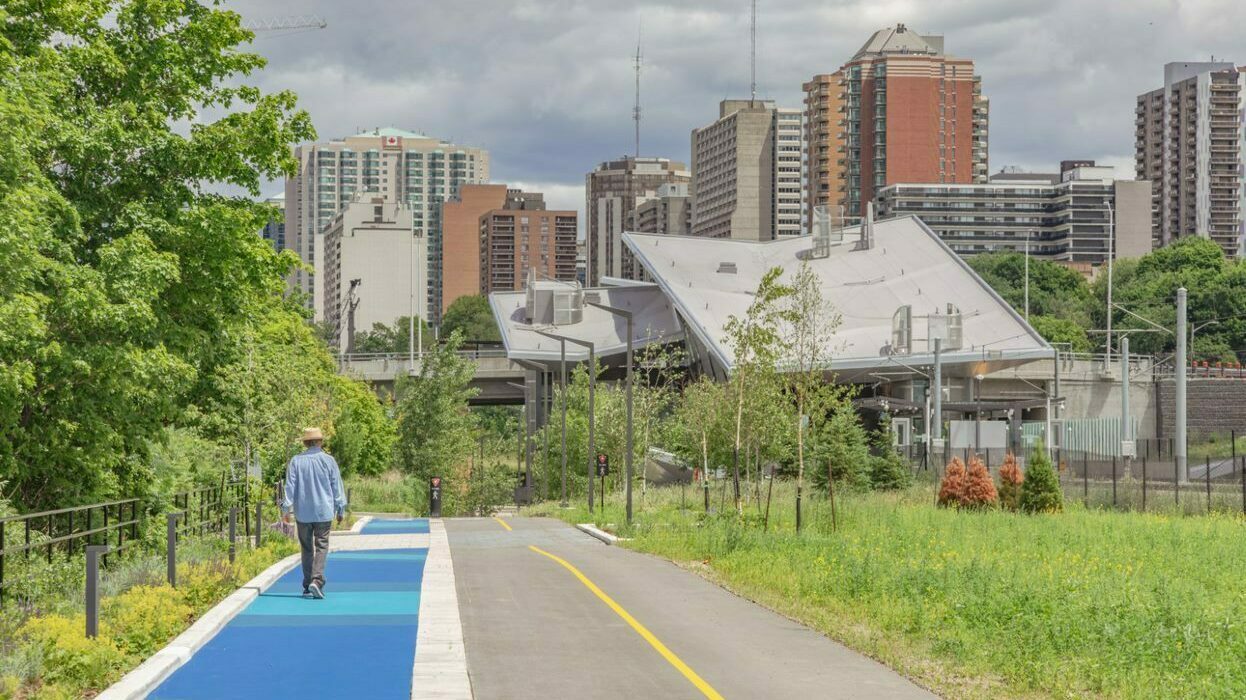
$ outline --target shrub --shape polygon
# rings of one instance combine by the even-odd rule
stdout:
[[[861,425],[855,411],[849,407],[836,410],[822,427],[813,445],[814,463],[821,462],[822,468],[810,468],[812,463],[807,458],[806,467],[815,488],[823,491],[827,490],[828,472],[833,473],[836,486],[861,491],[870,489],[870,462],[869,435]]]
[[[963,461],[958,457],[954,457],[947,467],[940,488],[937,500],[938,505],[945,507],[949,506],[958,507],[962,502],[967,480],[967,474]]]
[[[1027,513],[1048,512],[1060,512],[1063,506],[1063,496],[1057,475],[1053,469],[1045,450],[1038,450],[1027,467],[1021,487],[1020,508]]]
[[[902,490],[908,488],[912,483],[913,479],[912,472],[902,457],[889,447],[884,454],[871,458],[871,465],[870,478],[872,487],[879,490]]]
[[[126,661],[125,655],[112,639],[104,635],[89,640],[85,635],[85,619],[81,614],[70,618],[59,614],[30,619],[21,629],[21,635],[31,644],[37,647],[43,656],[43,682],[53,684],[63,684],[80,689],[105,687],[118,676]]]
[[[1018,465],[1015,457],[1012,453],[1008,453],[999,472],[999,483],[998,492],[1000,505],[1007,510],[1014,511],[1019,510],[1020,502],[1021,485],[1023,481],[1023,474]]]
[[[961,506],[968,508],[990,508],[996,506],[998,499],[997,492],[993,481],[982,460],[975,455],[971,460],[962,495]]]
[[[138,586],[105,602],[102,612],[102,631],[113,639],[128,654],[145,657],[151,655],[184,629],[193,617],[194,611],[185,601],[181,592],[166,585],[162,586]]]

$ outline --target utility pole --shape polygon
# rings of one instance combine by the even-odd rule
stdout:
[[[1132,442],[1132,424],[1130,416],[1130,403],[1129,392],[1130,388],[1129,363],[1130,354],[1129,345],[1129,339],[1126,334],[1120,341],[1121,371],[1122,422],[1121,427],[1122,455],[1124,459],[1124,468],[1127,479],[1130,472],[1130,461],[1133,456],[1133,451],[1126,443]]]
[[[1179,482],[1188,482],[1187,446],[1187,346],[1187,289],[1182,287],[1177,290],[1177,313],[1175,371],[1176,393],[1174,454]]]
[[[1113,266],[1115,254],[1114,246],[1115,232],[1113,209],[1111,203],[1105,199],[1104,203],[1107,211],[1109,228],[1108,235],[1108,258],[1106,302],[1106,310],[1107,314],[1106,321],[1106,346],[1104,372],[1109,373],[1112,351],[1111,347],[1113,307],[1112,297],[1113,289]]]
[[[942,360],[941,349],[942,339],[937,337],[934,340],[933,415],[932,426],[933,430],[927,430],[933,437],[931,449],[938,449],[942,447],[944,439],[942,425]]]
[[[1027,232],[1025,247],[1024,270],[1024,305],[1025,319],[1028,325],[1030,319],[1029,287],[1030,283],[1029,271],[1030,255],[1030,239],[1032,232]]]

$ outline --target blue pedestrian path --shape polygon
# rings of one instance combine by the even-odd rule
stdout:
[[[365,524],[361,533],[365,535],[380,534],[429,534],[429,521],[425,519],[374,519]]]
[[[410,697],[422,578],[427,548],[339,551],[330,553],[326,570],[326,598],[320,601],[301,597],[301,569],[296,566],[257,598],[148,697],[163,699],[279,698],[347,697],[406,700]],[[406,521],[408,529],[418,527],[417,521]]]

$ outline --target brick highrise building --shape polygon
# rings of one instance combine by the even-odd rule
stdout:
[[[805,85],[806,185],[809,191],[808,225],[811,229],[813,206],[841,206],[847,216],[860,216],[881,188],[894,183],[985,183],[988,176],[988,101],[981,93],[980,77],[974,74],[974,61],[944,55],[942,36],[920,35],[901,24],[876,32],[838,72],[817,75]]]
[[[502,207],[486,212],[479,217],[480,263],[479,289],[482,294],[523,289],[530,270],[535,271],[539,278],[576,281],[577,233],[577,211],[546,210],[542,195],[538,193],[525,193],[512,189],[506,192],[506,199]]]

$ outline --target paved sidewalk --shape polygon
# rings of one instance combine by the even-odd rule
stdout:
[[[412,697],[412,677],[425,562],[429,554],[429,524],[427,520],[400,521],[372,521],[360,535],[333,536],[326,571],[326,600],[310,600],[301,597],[301,571],[297,566],[261,594],[148,697],[177,699],[349,697],[406,700]]]

